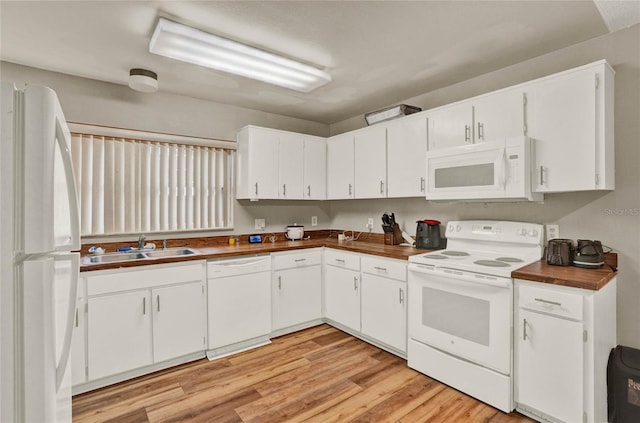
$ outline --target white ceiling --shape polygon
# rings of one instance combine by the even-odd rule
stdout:
[[[155,71],[159,76],[160,91],[173,93],[327,123],[331,123],[396,103],[404,99],[467,79],[607,33],[608,27],[593,0],[555,1],[177,1],[0,1],[0,58],[6,61],[119,84],[127,85],[129,68],[140,67]],[[149,41],[159,15],[220,35],[247,43],[328,69],[334,79],[328,85],[306,94],[164,58],[148,53]],[[640,1],[632,0],[632,6],[640,7]]]

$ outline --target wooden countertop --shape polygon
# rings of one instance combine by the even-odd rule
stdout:
[[[387,245],[373,242],[353,241],[338,241],[334,238],[318,238],[298,241],[287,241],[265,242],[257,244],[242,243],[234,245],[222,245],[199,247],[193,247],[199,254],[166,258],[133,260],[129,261],[95,264],[83,264],[81,261],[80,272],[89,271],[141,266],[154,264],[213,259],[236,256],[253,255],[320,247],[326,247],[348,251],[375,255],[390,258],[405,260],[411,255],[425,253],[432,251],[419,249],[412,247]]]
[[[617,272],[612,269],[617,267],[617,253],[606,253],[606,264],[600,268],[596,269],[589,269],[579,268],[572,266],[560,266],[548,265],[545,259],[532,263],[517,270],[511,273],[513,278],[564,286],[572,287],[590,290],[599,290],[615,277]]]

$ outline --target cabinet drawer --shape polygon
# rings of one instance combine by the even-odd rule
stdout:
[[[527,285],[520,283],[518,289],[518,306],[521,308],[578,321],[582,321],[583,317],[583,296],[579,293],[568,292],[563,290],[550,288]]]
[[[204,260],[187,264],[165,264],[127,268],[127,270],[107,271],[98,275],[91,275],[86,277],[86,287],[88,296],[124,291],[159,287],[159,286],[198,281],[202,281],[204,276]]]
[[[277,270],[309,266],[321,264],[322,255],[320,250],[313,250],[311,251],[305,251],[292,253],[272,254],[273,262],[273,269]]]
[[[407,263],[399,260],[387,259],[369,256],[363,256],[361,259],[362,272],[398,280],[403,281],[407,281]]]
[[[358,254],[330,249],[325,250],[325,263],[328,265],[359,271],[360,269],[360,257]]]

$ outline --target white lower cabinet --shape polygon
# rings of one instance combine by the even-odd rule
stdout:
[[[208,267],[208,357],[213,358],[268,342],[268,337],[271,330],[271,277],[271,259],[269,255],[262,256],[209,261]]]
[[[326,265],[325,272],[324,290],[325,302],[325,317],[339,324],[356,331],[360,332],[360,258],[358,254],[328,249],[325,252],[325,261]]]
[[[115,294],[88,299],[88,374],[89,380],[96,379],[149,365],[153,363],[150,292],[146,289],[137,291]]]
[[[379,341],[401,352],[406,354],[407,338],[407,302],[406,263],[402,261],[362,256],[361,321],[361,333]]]
[[[322,271],[321,267],[322,259],[322,251],[320,249],[311,251],[278,253],[272,255],[274,269],[271,288],[272,312],[272,333],[280,334],[299,329],[304,326],[320,322],[322,315]]]
[[[598,291],[594,291],[516,280],[515,335],[514,347],[515,401],[517,410],[542,422],[592,423],[607,422],[606,370],[609,353],[616,344],[616,280],[614,279]]]
[[[120,380],[127,379],[127,372],[134,371],[141,374],[161,368],[161,363],[198,353],[205,353],[205,308],[204,295],[205,261],[167,264],[91,272],[85,276],[87,293],[84,317],[79,308],[78,321],[80,325],[86,316],[86,339],[87,379],[74,378],[74,385],[105,378],[105,383],[93,384],[88,389],[108,384],[112,376]],[[81,356],[79,340],[74,339],[73,359]]]

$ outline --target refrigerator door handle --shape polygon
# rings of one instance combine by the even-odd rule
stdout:
[[[63,165],[67,184],[67,195],[69,203],[70,221],[71,236],[70,245],[65,247],[65,250],[78,250],[81,248],[80,241],[80,220],[78,200],[72,161],[70,147],[70,134],[68,128],[62,124],[58,117],[56,120],[56,139],[59,145]]]
[[[79,275],[79,253],[57,254],[53,259],[58,260],[71,261],[70,285],[68,307],[66,311],[66,315],[64,331],[64,335],[60,360],[56,365],[56,390],[60,389],[70,356],[71,345],[77,298],[77,291]]]

